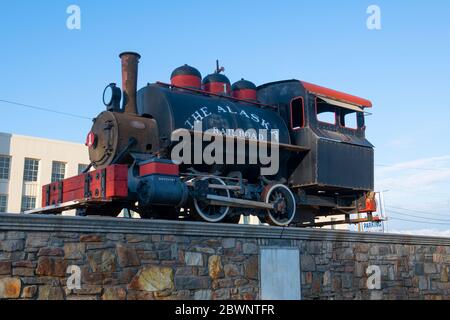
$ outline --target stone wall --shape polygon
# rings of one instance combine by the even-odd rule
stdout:
[[[275,228],[260,226],[222,225],[186,222],[152,221],[125,219],[11,215],[0,215],[0,299],[256,299],[260,298],[259,249],[265,247],[294,247],[300,249],[301,281],[302,299],[450,299],[450,286],[448,276],[450,265],[450,239],[379,234],[358,234],[340,231]],[[366,268],[370,265],[378,265],[381,270],[381,290],[368,290],[366,283],[367,279]],[[81,273],[81,289],[67,289],[67,281],[70,274],[66,273],[69,266],[79,266]]]

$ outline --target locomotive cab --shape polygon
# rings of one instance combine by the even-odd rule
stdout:
[[[291,169],[288,175],[288,182],[291,188],[297,189],[303,203],[311,212],[311,218],[319,214],[356,213],[364,210],[366,199],[372,195],[374,186],[374,158],[373,145],[365,138],[365,109],[372,107],[371,102],[365,99],[297,80],[289,80],[265,84],[258,88],[258,99],[264,103],[276,105],[280,114],[289,126],[292,144],[309,147],[311,151],[292,156],[287,167]]]

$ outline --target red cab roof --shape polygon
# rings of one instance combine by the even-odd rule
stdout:
[[[363,107],[370,108],[372,107],[372,103],[369,100],[338,91],[313,84],[303,81],[301,82],[305,89],[311,93],[324,96],[333,99],[342,101],[348,103]]]

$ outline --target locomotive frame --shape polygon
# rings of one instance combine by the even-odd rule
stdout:
[[[225,83],[222,87],[224,92],[220,92],[222,83],[213,83],[225,78],[218,69],[200,89],[195,81],[198,73],[195,68],[193,73],[186,75],[186,68],[172,76],[182,80],[181,85],[173,80],[171,84],[157,82],[146,86],[137,91],[137,68],[140,56],[132,51],[120,54],[122,62],[122,92],[112,83],[104,91],[111,90],[111,96],[103,99],[107,109],[96,118],[86,141],[92,164],[80,175],[43,186],[42,207],[25,213],[42,213],[57,214],[70,209],[76,209],[78,215],[104,215],[115,216],[123,209],[136,211],[144,218],[183,219],[237,223],[241,215],[256,215],[263,221],[276,226],[319,226],[377,220],[371,214],[377,209],[373,189],[373,147],[365,137],[364,111],[373,106],[368,100],[298,80],[277,81],[253,88],[248,81],[232,87]],[[245,110],[257,119],[269,118],[265,122],[280,130],[281,139],[275,143],[280,152],[282,166],[278,174],[266,177],[254,175],[259,166],[192,166],[172,161],[169,156],[173,145],[168,137],[178,130],[188,129],[192,137],[205,132],[195,132],[186,118],[193,106],[226,104],[229,110]],[[319,122],[318,109],[334,112],[335,124]],[[345,220],[316,223],[318,216],[345,215]],[[355,114],[357,121],[356,129],[347,127],[345,121],[347,114]],[[236,118],[223,119],[223,114],[212,120],[226,122],[226,127],[236,126]],[[252,143],[249,138],[224,137],[247,145]],[[367,213],[367,219],[351,219],[350,215],[356,213]],[[231,87],[241,93],[232,97]],[[258,141],[270,145],[276,142]],[[97,170],[88,171],[93,165]],[[121,99],[124,107],[119,107]]]

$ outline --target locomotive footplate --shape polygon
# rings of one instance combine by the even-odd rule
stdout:
[[[342,224],[357,224],[367,222],[381,222],[386,220],[381,218],[377,216],[373,216],[370,214],[368,214],[367,218],[363,218],[351,219],[347,217],[346,219],[333,221],[319,222],[314,223],[308,226],[313,227],[320,227],[337,225]]]
[[[95,200],[89,199],[83,199],[79,200],[74,200],[63,203],[54,204],[40,208],[29,210],[24,212],[24,214],[59,214],[64,211],[69,210],[83,208],[90,206],[103,205],[107,204],[112,203],[112,199],[99,199]]]

